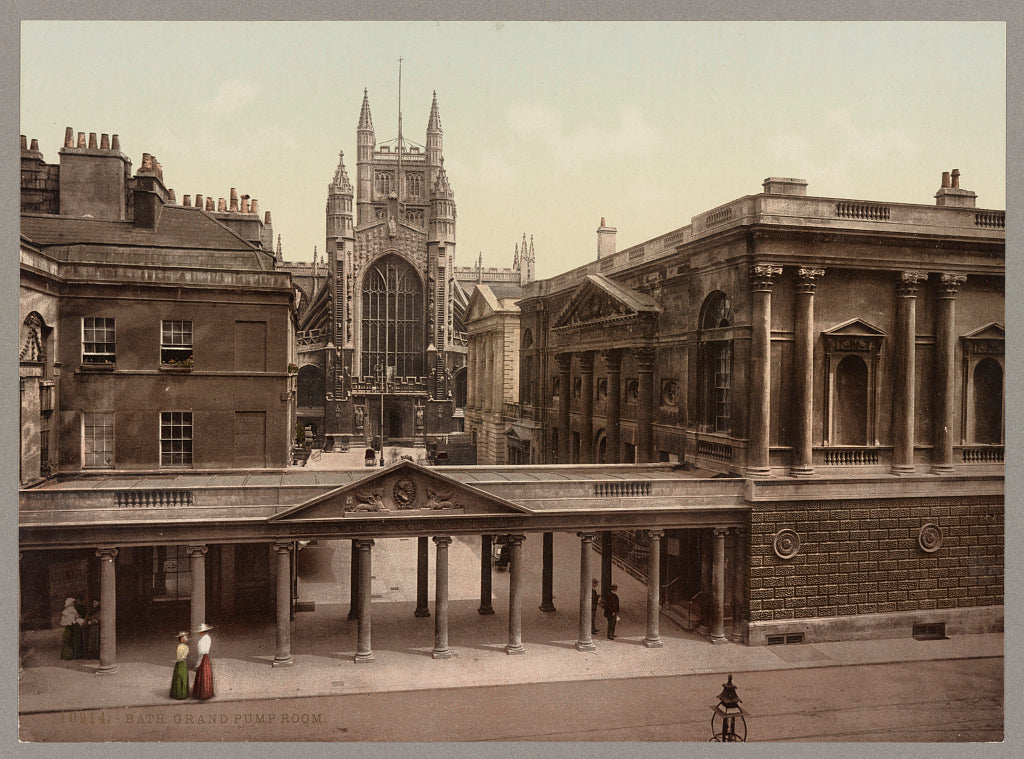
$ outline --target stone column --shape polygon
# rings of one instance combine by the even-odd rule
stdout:
[[[581,440],[580,463],[587,464],[595,463],[594,452],[593,410],[594,390],[593,381],[594,351],[585,351],[580,354],[581,388],[580,432]]]
[[[543,535],[542,582],[542,602],[539,610],[546,612],[554,612],[556,609],[553,603],[553,533],[546,531]]]
[[[893,456],[892,473],[898,475],[909,475],[914,473],[914,442],[916,366],[915,362],[916,344],[916,300],[920,282],[928,276],[923,272],[905,271],[900,273],[897,289],[897,341],[894,353],[893,419]]]
[[[604,531],[600,533],[601,545],[601,562],[600,591],[602,596],[606,596],[610,591],[610,586],[612,583],[612,560],[613,548],[612,531]]]
[[[664,531],[659,529],[648,530],[649,544],[649,551],[647,585],[647,627],[643,645],[649,648],[659,648],[663,645],[660,639],[659,627],[660,613],[660,580],[661,570],[660,566],[661,546],[661,541]]]
[[[435,591],[435,643],[432,655],[434,659],[444,659],[451,658],[452,654],[448,645],[448,547],[452,541],[452,537],[442,536],[436,536],[432,538],[436,546]]]
[[[564,353],[556,355],[559,371],[559,399],[558,422],[559,435],[558,446],[559,450],[558,463],[564,464],[571,463],[571,434],[570,427],[571,381],[571,353]]]
[[[466,410],[473,409],[475,405],[475,389],[474,384],[477,375],[476,364],[476,340],[474,335],[474,339],[469,340],[467,346],[467,387]]]
[[[713,644],[724,643],[728,642],[724,634],[725,567],[725,536],[729,530],[722,528],[713,528],[714,542],[712,576],[712,590],[713,616],[710,637]]]
[[[101,548],[96,551],[96,555],[100,560],[100,657],[97,674],[116,674],[118,670],[116,659],[116,577],[115,559],[118,553],[117,548]]]
[[[503,337],[500,331],[495,331],[492,337],[493,368],[492,379],[492,392],[493,398],[492,409],[495,414],[500,415],[503,411],[504,393],[503,395],[504,377],[503,344]],[[496,423],[500,424],[500,418]]]
[[[291,558],[292,544],[288,542],[279,542],[272,545],[277,556],[276,611],[276,651],[272,666],[279,667],[292,665],[293,659],[290,650],[291,605]]]
[[[941,274],[936,292],[935,339],[935,374],[934,385],[936,397],[936,409],[939,413],[935,426],[932,462],[932,473],[937,474],[949,474],[954,472],[953,459],[953,431],[955,419],[954,370],[956,336],[955,331],[955,300],[957,292],[966,280],[966,276],[954,274]]]
[[[739,527],[733,529],[735,542],[734,549],[733,594],[733,626],[730,637],[733,642],[743,643],[744,639],[744,632],[743,625],[745,602],[745,574],[744,569],[746,561],[745,546],[745,530]]]
[[[511,551],[511,557],[509,570],[510,578],[509,603],[509,618],[508,641],[506,648],[507,654],[523,654],[525,650],[522,644],[522,623],[521,619],[522,605],[522,545],[526,535],[510,535],[509,539]]]
[[[208,549],[206,545],[190,545],[186,547],[186,552],[189,557],[189,564],[191,580],[190,619],[191,631],[196,630],[205,620],[205,602],[206,598],[205,579],[205,559]]]
[[[358,574],[358,600],[357,651],[355,655],[355,663],[361,663],[372,661],[374,657],[371,646],[371,597],[372,557],[371,553],[374,543],[373,539],[358,539],[354,541],[358,554],[359,569]]]
[[[770,472],[769,445],[770,429],[771,375],[771,294],[775,278],[782,273],[782,267],[758,264],[750,267],[749,271],[751,290],[751,331],[749,393],[749,435],[746,474],[753,477],[769,476]]]
[[[350,570],[350,607],[348,615],[348,620],[357,620],[359,617],[359,558],[358,554],[357,541],[353,539],[351,543]]]
[[[430,616],[428,605],[428,590],[429,556],[428,537],[420,536],[417,542],[417,606],[413,615],[421,618]]]
[[[580,612],[578,634],[578,640],[575,645],[577,650],[584,651],[591,651],[595,650],[591,632],[592,616],[592,600],[591,596],[593,543],[596,537],[594,532],[581,532],[577,534],[581,541],[580,578],[579,583],[580,595],[579,604]]]
[[[793,374],[794,399],[793,412],[796,418],[796,439],[793,447],[791,474],[795,476],[810,476],[814,474],[813,463],[813,361],[814,329],[814,297],[817,279],[824,275],[824,269],[802,268],[798,269],[795,288],[794,341]]]
[[[608,377],[608,393],[606,401],[607,418],[606,437],[607,459],[608,463],[621,463],[621,437],[620,433],[621,413],[621,369],[622,349],[613,349],[604,351],[604,355]]]
[[[655,353],[653,349],[643,348],[635,351],[635,355],[638,372],[638,459],[640,463],[648,463],[654,461],[653,436],[653,417],[655,404],[654,391],[654,371]]]
[[[481,553],[480,557],[481,579],[480,604],[477,612],[482,615],[490,615],[495,613],[492,605],[492,565],[491,561],[492,543],[492,538],[489,533],[481,537]]]

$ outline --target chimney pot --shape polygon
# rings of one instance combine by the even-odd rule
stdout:
[[[959,188],[960,169],[953,169],[951,173],[952,181],[952,188]]]
[[[255,214],[253,215],[258,215],[258,199],[252,199],[250,206],[250,213]]]
[[[226,212],[226,202],[224,198],[219,198],[218,201],[218,209],[217,207],[218,212]]]
[[[239,208],[238,201],[238,197],[237,193],[236,188],[230,188],[230,211],[234,212],[238,212]]]
[[[152,159],[153,161],[151,154],[147,153],[143,153],[140,168],[139,166],[139,171],[143,171],[150,172],[153,170]]]
[[[110,146],[109,135],[103,132],[100,139],[100,149],[109,150]]]
[[[30,148],[33,151],[39,151],[38,139],[33,138],[31,141]]]
[[[264,220],[264,224],[266,225],[270,225],[271,223],[271,213],[269,210],[265,211]]]
[[[950,172],[944,171],[941,178],[941,188],[948,188],[951,186],[950,181]]]
[[[249,197],[245,194],[241,199],[241,213],[245,214],[249,213]]]
[[[194,206],[198,208],[203,208],[203,196],[200,194],[196,194],[195,197]]]
[[[73,147],[74,143],[74,133],[72,127],[68,126],[66,129],[65,134],[64,147]]]
[[[206,197],[206,205],[205,210],[213,212],[214,208],[214,203],[212,197]]]
[[[27,150],[27,139],[26,135],[20,135],[20,146],[21,150]]]
[[[182,205],[188,207],[192,206],[191,205],[191,197],[189,194],[185,194],[184,196],[183,194],[183,200]]]
[[[120,149],[119,137],[117,134],[113,134],[112,137],[111,149],[115,151],[119,151]]]
[[[97,149],[97,137],[96,133],[89,133],[89,137],[88,146],[91,149]]]
[[[79,132],[77,136],[77,147],[82,149],[86,148],[86,136],[84,132]]]
[[[601,221],[600,226],[604,227],[605,225],[606,227],[606,219],[605,217],[601,217]]]
[[[176,205],[176,197],[174,189],[168,189],[168,203],[172,205]]]

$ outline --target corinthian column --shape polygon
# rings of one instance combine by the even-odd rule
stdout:
[[[648,463],[654,461],[653,442],[654,384],[654,372],[655,352],[652,348],[642,348],[635,351],[635,356],[638,372],[638,459],[640,463]]]
[[[621,419],[621,369],[622,349],[611,349],[604,351],[604,356],[608,378],[608,393],[606,401],[607,418],[606,431],[607,463],[620,463],[621,457],[620,449],[621,445],[620,427]]]
[[[937,399],[936,407],[940,417],[936,420],[931,471],[936,474],[948,474],[953,472],[953,434],[955,407],[954,390],[955,332],[955,300],[957,292],[967,279],[964,275],[941,274],[936,292],[936,318],[935,373],[934,386]]]
[[[770,475],[769,445],[770,425],[771,368],[770,364],[771,354],[770,332],[771,328],[771,296],[775,278],[783,273],[780,266],[752,265],[749,270],[751,290],[751,336],[749,390],[749,439],[747,453],[747,475],[755,477]]]
[[[559,399],[558,422],[559,435],[558,444],[558,463],[565,464],[570,463],[571,438],[570,425],[571,379],[571,353],[561,353],[556,356],[559,370]]]
[[[595,463],[594,456],[593,405],[594,392],[593,383],[594,355],[593,351],[585,351],[580,354],[581,388],[581,407],[580,412],[581,440],[580,463],[589,464]]]
[[[920,282],[928,276],[923,272],[903,271],[900,275],[896,290],[897,300],[897,342],[895,354],[895,381],[893,403],[893,427],[894,441],[892,473],[898,475],[914,474],[914,442],[916,362],[916,300]]]
[[[793,366],[794,402],[793,412],[796,417],[796,437],[791,465],[791,474],[798,476],[813,476],[813,355],[814,333],[814,297],[817,279],[824,275],[824,269],[799,268],[797,273],[794,324],[795,337]]]

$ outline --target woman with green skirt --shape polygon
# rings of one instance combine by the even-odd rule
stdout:
[[[187,658],[189,653],[188,638],[188,632],[179,632],[177,636],[178,644],[176,651],[176,663],[173,672],[170,693],[171,698],[182,700],[187,699],[189,695],[188,671]]]

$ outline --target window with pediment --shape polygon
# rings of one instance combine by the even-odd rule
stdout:
[[[1005,339],[1004,328],[998,324],[992,324],[962,337],[963,357],[962,441],[967,444],[983,445],[1002,445],[1004,440],[1004,417]]]
[[[880,351],[886,336],[882,330],[860,319],[853,319],[822,333],[822,344],[825,354],[825,420],[823,444],[827,446],[876,446],[877,371]]]

